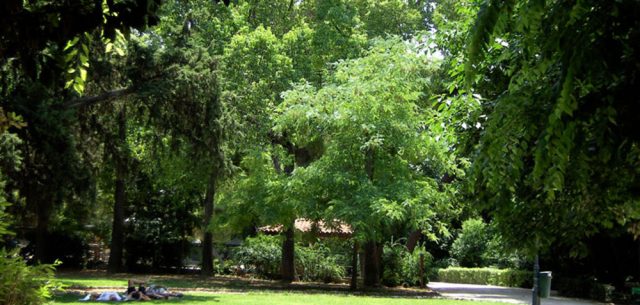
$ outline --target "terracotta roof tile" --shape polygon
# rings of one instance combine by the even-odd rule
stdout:
[[[304,233],[315,232],[319,235],[332,236],[351,236],[353,232],[350,226],[347,224],[338,220],[334,220],[328,224],[321,220],[315,221],[303,218],[295,219],[295,229]],[[272,226],[266,226],[258,228],[258,231],[270,234],[277,234],[282,232],[283,225],[276,225]]]

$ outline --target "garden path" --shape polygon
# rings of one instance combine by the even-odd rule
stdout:
[[[518,304],[530,304],[532,295],[531,289],[492,286],[448,283],[440,282],[429,282],[428,287],[437,292],[445,298],[456,299],[463,299],[483,301],[494,301]],[[593,301],[589,300],[553,296],[541,299],[541,305],[601,305],[604,304]]]

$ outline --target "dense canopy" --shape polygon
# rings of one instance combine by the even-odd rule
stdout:
[[[248,265],[259,275],[284,280],[340,280],[350,274],[353,289],[361,275],[365,286],[422,284],[436,269],[452,266],[530,268],[533,256],[563,273],[579,273],[573,278],[598,278],[618,286],[640,278],[640,97],[637,92],[640,66],[640,7],[639,1],[478,0],[363,0],[185,1],[181,0],[29,1],[8,0],[0,3],[0,250],[0,262],[48,277],[57,258],[67,268],[107,267],[109,272],[175,272],[193,267],[207,276]],[[342,241],[321,240],[310,230],[296,231],[296,219],[333,228],[351,228]],[[258,228],[279,228],[280,238],[262,236]],[[617,257],[602,263],[603,244]],[[46,296],[47,287],[32,293],[36,304]],[[109,257],[97,257],[95,248],[108,253]],[[319,268],[317,261],[324,257],[327,263]],[[34,270],[26,264],[45,264]],[[241,243],[238,251],[227,247]]]

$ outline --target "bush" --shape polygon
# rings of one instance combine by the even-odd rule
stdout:
[[[18,255],[18,249],[8,252],[5,248],[0,248],[0,304],[7,305],[38,305],[43,304],[50,295],[50,290],[55,287],[52,282],[54,270],[54,265],[48,265],[28,266],[24,259]],[[4,199],[4,195],[1,190],[3,184],[0,180],[0,239],[12,233],[8,229],[8,217],[4,211],[8,205]]]
[[[46,265],[28,266],[22,257],[15,251],[8,253],[4,249],[0,249],[0,304],[9,305],[36,305],[43,304],[47,298],[51,296],[50,290],[55,287],[51,280],[54,276],[54,265]]]
[[[469,219],[463,222],[461,231],[457,239],[453,243],[451,249],[451,255],[459,262],[460,266],[467,267],[479,267],[484,265],[484,257],[490,238],[487,226],[481,219]]]
[[[471,268],[451,267],[446,269],[440,269],[438,272],[438,277],[440,281],[446,282],[472,284],[491,285],[514,287],[531,287],[533,280],[533,273],[529,271],[516,270],[510,269],[480,268]]]
[[[45,251],[44,256],[41,262],[50,264],[60,260],[59,268],[68,268],[77,269],[84,268],[87,262],[89,247],[81,235],[74,232],[56,231],[46,232],[45,243]],[[29,245],[21,249],[21,255],[24,257],[32,257],[35,252],[35,232],[31,232],[26,235]],[[36,263],[33,260],[28,263]]]
[[[396,243],[387,243],[384,249],[383,256],[383,264],[384,268],[383,272],[382,283],[386,286],[392,287],[401,285],[406,286],[418,286],[420,283],[420,256],[424,255],[424,276],[423,280],[425,284],[428,283],[433,264],[433,257],[421,246],[417,246],[413,252],[409,253],[404,245]]]
[[[280,274],[280,263],[282,255],[281,246],[281,239],[275,236],[259,235],[255,237],[250,237],[245,240],[244,244],[236,249],[233,255],[233,259],[237,263],[245,266],[246,270],[255,272],[259,276],[267,278],[277,278]]]
[[[556,276],[552,282],[553,287],[557,290],[560,295],[568,297],[588,298],[604,302],[611,302],[615,290],[613,286],[601,283],[592,277],[572,278],[561,276]]]
[[[342,263],[345,259],[343,255],[332,253],[331,249],[322,243],[317,242],[309,246],[296,246],[295,261],[295,265],[296,273],[302,281],[322,281],[326,283],[333,282],[340,282],[346,275],[345,267]]]
[[[522,255],[517,252],[508,252],[501,237],[496,231],[492,225],[484,223],[482,219],[477,218],[475,219],[469,219],[463,222],[462,227],[457,239],[453,243],[451,247],[451,255],[460,267],[485,267],[489,266],[496,267],[503,269],[517,269],[526,268],[527,264],[527,260]]]

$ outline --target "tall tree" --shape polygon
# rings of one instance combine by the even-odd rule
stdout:
[[[455,155],[450,154],[447,142],[439,140],[438,133],[432,131],[430,127],[442,124],[434,110],[429,107],[428,97],[423,95],[423,90],[428,90],[430,74],[437,68],[437,60],[428,55],[428,51],[396,37],[388,40],[376,41],[364,57],[340,63],[328,82],[319,89],[304,83],[285,93],[285,99],[279,110],[276,131],[288,133],[293,143],[303,147],[319,137],[323,139],[325,149],[321,157],[306,168],[296,169],[293,174],[299,188],[288,193],[294,198],[322,208],[324,219],[338,219],[348,222],[354,229],[358,238],[364,243],[365,257],[365,286],[375,286],[380,284],[382,244],[395,223],[407,221],[431,236],[443,226],[428,227],[427,223],[445,215],[450,207],[446,199],[451,189],[445,186],[438,186],[438,177],[449,171],[462,175],[457,168]]]
[[[84,90],[92,41],[103,41],[114,40],[118,31],[128,33],[131,27],[142,28],[155,22],[157,3],[152,1],[134,1],[123,3],[82,1],[71,3],[61,3],[45,1],[6,1],[2,3],[4,15],[0,35],[1,91],[3,95],[3,108],[23,115],[30,127],[19,132],[24,141],[23,148],[25,155],[24,169],[11,176],[11,182],[8,187],[19,189],[37,216],[36,259],[42,259],[45,252],[44,240],[53,208],[78,193],[86,190],[86,174],[75,150],[76,146],[70,127],[74,123],[73,113],[61,105]]]
[[[475,191],[484,207],[495,219],[504,236],[515,245],[525,247],[533,252],[546,250],[553,242],[572,246],[574,255],[580,253],[580,241],[598,232],[622,225],[637,237],[640,218],[639,189],[640,181],[638,124],[637,64],[640,60],[639,20],[635,17],[640,10],[640,5],[635,1],[483,1],[467,49],[467,81],[472,84],[486,80],[497,85],[494,95],[488,96],[488,102],[483,105],[488,116],[486,128],[481,137],[473,169]]]

